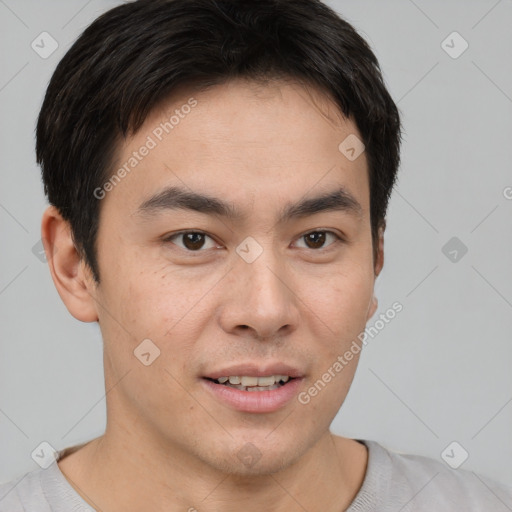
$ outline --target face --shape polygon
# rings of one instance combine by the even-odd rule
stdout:
[[[274,472],[296,461],[325,434],[345,398],[356,369],[358,354],[339,371],[332,368],[363,330],[376,305],[372,302],[375,273],[370,226],[368,169],[365,154],[349,159],[338,147],[350,135],[361,138],[353,121],[341,119],[334,105],[319,94],[292,84],[278,83],[260,86],[238,80],[197,93],[176,95],[153,112],[138,133],[122,145],[110,185],[103,186],[97,249],[101,281],[93,293],[104,341],[107,388],[114,387],[107,397],[110,424],[135,429],[138,441],[205,462],[213,468],[241,474]],[[237,388],[236,379],[228,385],[217,381],[230,377],[244,377]],[[238,387],[257,384],[263,389],[248,391]],[[330,370],[331,379],[321,377]],[[330,200],[309,200],[329,196]]]

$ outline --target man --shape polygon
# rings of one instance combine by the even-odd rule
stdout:
[[[506,511],[512,495],[504,486],[483,487],[471,472],[454,471],[431,459],[394,454],[375,442],[334,436],[328,429],[351,387],[361,348],[361,332],[378,307],[373,285],[384,264],[383,241],[387,205],[399,165],[400,117],[384,85],[375,56],[354,29],[318,0],[141,0],[111,9],[88,28],[60,62],[49,85],[37,125],[37,155],[50,205],[42,219],[42,235],[54,284],[70,313],[81,322],[99,322],[103,338],[107,413],[106,434],[87,443],[60,451],[54,464],[0,487],[0,512],[92,510],[113,511],[375,511]]]

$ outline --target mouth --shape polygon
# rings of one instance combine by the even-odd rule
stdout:
[[[304,377],[279,374],[265,375],[260,373],[260,375],[231,375],[204,377],[201,380],[206,391],[218,402],[240,412],[257,413],[271,413],[283,408],[297,395]]]
[[[294,378],[287,375],[272,375],[259,377],[253,376],[226,376],[215,379],[209,378],[205,378],[215,383],[242,391],[255,392],[260,392],[269,391],[280,388]]]

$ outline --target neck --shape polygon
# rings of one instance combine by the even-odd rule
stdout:
[[[123,429],[108,428],[104,435],[90,442],[82,448],[59,461],[59,467],[70,483],[88,504],[99,510],[131,512],[145,509],[154,511],[175,510],[211,512],[221,509],[226,512],[243,509],[247,512],[305,510],[341,511],[347,509],[363,483],[367,461],[367,451],[365,446],[353,440],[333,435],[328,431],[304,454],[294,462],[278,472],[267,474],[238,474],[222,473],[176,445],[156,443],[142,433],[139,425],[136,432]]]

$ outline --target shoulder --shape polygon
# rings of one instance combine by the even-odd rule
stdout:
[[[42,469],[36,469],[9,481],[0,484],[0,512],[24,512],[28,510],[38,510],[42,512],[51,512],[49,507],[44,508],[46,502],[40,480]]]
[[[74,446],[58,452],[58,457],[46,469],[40,468],[34,469],[8,482],[0,483],[0,512],[68,512],[72,510],[78,512],[92,512],[91,507],[80,497],[61,472],[57,462],[64,454],[76,449]]]
[[[435,510],[439,512],[451,511],[482,512],[491,510],[495,512],[510,512],[512,508],[512,488],[491,480],[471,471],[460,469],[453,469],[444,463],[424,456],[404,454],[395,452],[386,448],[374,441],[363,441],[369,451],[367,475],[361,491],[363,491],[366,483],[366,498],[378,504],[377,511],[395,510],[398,505],[402,512],[419,512]]]

